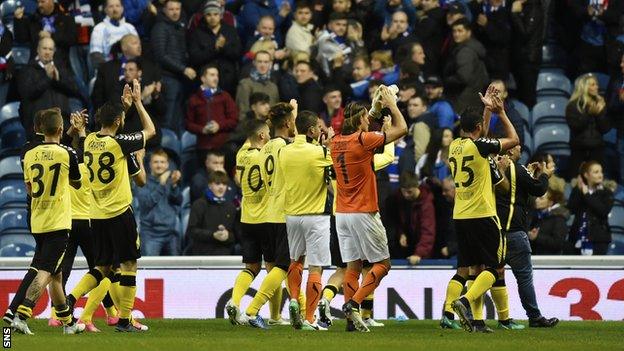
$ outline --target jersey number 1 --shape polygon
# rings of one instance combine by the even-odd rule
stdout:
[[[341,173],[344,179],[344,183],[347,184],[349,183],[349,178],[347,172],[345,157],[345,153],[340,153],[337,158],[337,162],[338,161],[340,165]]]

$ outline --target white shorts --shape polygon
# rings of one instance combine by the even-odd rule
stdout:
[[[286,223],[287,229],[289,250],[291,259],[296,260],[305,255],[308,265],[319,266],[327,266],[331,265],[330,243],[330,217],[326,215],[307,215],[305,216],[286,216]]]
[[[372,263],[380,262],[390,257],[387,240],[386,232],[381,220],[379,213],[336,213],[336,226],[342,259],[344,263],[360,260],[366,260]]]

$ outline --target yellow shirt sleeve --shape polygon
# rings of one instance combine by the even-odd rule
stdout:
[[[385,145],[383,153],[374,155],[374,171],[378,171],[388,166],[393,163],[395,159],[395,155],[394,142],[392,142]]]

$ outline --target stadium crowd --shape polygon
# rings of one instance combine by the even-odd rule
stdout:
[[[624,2],[620,0],[514,0],[443,1],[439,0],[315,0],[296,2],[288,0],[106,0],[7,0],[2,3],[0,58],[0,106],[19,100],[19,118],[27,139],[33,138],[33,115],[43,108],[60,107],[68,130],[71,112],[86,109],[92,113],[109,100],[118,102],[125,84],[140,79],[143,104],[156,125],[157,137],[149,141],[144,161],[148,174],[146,186],[134,191],[143,255],[225,255],[238,253],[240,191],[235,176],[235,154],[245,140],[245,126],[250,120],[266,120],[271,104],[296,98],[300,110],[310,110],[322,116],[323,128],[341,132],[344,106],[351,101],[370,102],[375,89],[381,85],[398,85],[398,104],[409,125],[409,134],[395,143],[395,163],[377,173],[381,217],[386,228],[392,258],[407,258],[412,265],[425,258],[453,258],[458,250],[452,220],[454,187],[448,163],[449,146],[457,132],[459,115],[467,106],[482,105],[477,94],[494,81],[523,146],[522,162],[555,162],[558,176],[550,178],[547,194],[536,199],[529,233],[533,254],[606,254],[611,238],[609,215],[614,205],[623,206],[620,186],[624,176]],[[131,107],[126,114],[125,133],[142,130],[137,110]],[[536,143],[545,132],[567,131],[569,139]],[[490,128],[492,136],[502,131],[498,116],[493,116]],[[540,107],[563,110],[559,113],[536,114]],[[97,130],[97,121],[90,119],[90,130]]]

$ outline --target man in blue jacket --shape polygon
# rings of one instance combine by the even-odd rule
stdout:
[[[169,171],[169,162],[167,153],[161,149],[151,154],[150,161],[150,174],[144,187],[135,189],[135,195],[139,201],[141,253],[145,256],[180,255],[180,246],[177,228],[179,211],[179,207],[182,202],[181,188],[179,184],[182,174],[177,170]]]

